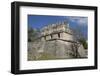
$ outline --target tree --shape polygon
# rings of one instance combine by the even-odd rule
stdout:
[[[88,47],[87,38],[85,37],[83,32],[82,31],[82,27],[77,26],[79,27],[72,29],[74,37],[74,40],[77,42],[81,43],[83,45],[84,49],[87,49]]]
[[[82,44],[84,48],[84,49],[88,49],[88,45],[85,39],[83,38],[82,40],[82,37],[79,41],[81,44],[82,42]]]
[[[35,40],[38,36],[39,37],[40,32],[38,28],[38,30],[31,27],[28,27],[28,42],[34,41],[34,38]]]
[[[78,49],[80,45],[79,43],[72,43],[71,46],[71,50],[74,54],[73,57],[76,58],[80,57],[80,55],[78,51]]]
[[[87,39],[84,35],[84,33],[82,31],[82,27],[79,27],[72,29],[73,33],[73,37],[75,42],[73,44],[72,42],[71,49],[72,50],[74,54],[73,57],[76,58],[80,58],[81,56],[78,50],[81,44],[82,46],[83,44],[84,49],[87,49],[88,47],[88,45],[86,41],[88,41],[85,39]]]

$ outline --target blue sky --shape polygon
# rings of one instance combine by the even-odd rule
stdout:
[[[69,24],[70,28],[76,28],[76,30],[78,26],[86,37],[87,37],[88,25],[88,18],[87,17],[73,16],[58,16],[44,15],[28,15],[28,26],[33,28],[40,29],[45,26],[49,24],[53,24],[58,22],[61,21],[59,22],[64,21],[66,20]]]

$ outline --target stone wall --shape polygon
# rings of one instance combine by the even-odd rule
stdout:
[[[78,49],[78,53],[79,52],[81,57],[87,57],[88,55],[87,49],[84,49],[83,45],[81,44]]]
[[[70,31],[69,26],[69,24],[64,22],[62,22],[60,23],[48,25],[42,28],[41,31],[41,35],[45,36],[46,35],[51,34],[55,32],[68,31],[65,29],[69,29]]]
[[[74,36],[70,34],[65,32],[60,32],[62,33],[57,33],[48,35],[41,37],[41,39],[42,41],[54,39],[61,39],[65,40],[74,41],[73,37]]]
[[[58,39],[70,40],[73,41],[73,36],[71,31],[69,27],[69,24],[65,22],[57,22],[59,23],[49,25],[42,28],[41,31],[41,37],[42,35],[41,40],[44,41],[45,40]]]
[[[61,40],[53,40],[49,41],[41,41],[29,42],[28,45],[28,60],[37,60],[41,59],[41,54],[44,54],[50,57],[50,59],[59,59],[64,58],[68,59],[75,58],[87,58],[88,54],[87,56],[87,50],[84,49],[82,45],[78,47],[78,48],[77,50],[76,46],[71,46],[74,44],[78,45],[76,44],[78,43],[69,42]]]

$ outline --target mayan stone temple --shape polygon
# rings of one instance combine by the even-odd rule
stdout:
[[[73,41],[74,41],[73,38],[72,32],[69,28],[69,24],[68,24],[65,22],[60,22],[62,23],[53,24],[46,26],[41,29],[41,34],[43,37],[42,38],[43,42],[45,40],[51,40],[55,39],[60,40]]]
[[[80,43],[76,41],[72,31],[69,26],[69,24],[65,21],[61,22],[59,22],[55,24],[51,24],[43,27],[41,30],[41,34],[39,38],[33,42],[31,43],[29,43],[28,48],[30,51],[29,53],[31,54],[30,57],[34,59],[32,60],[39,60],[39,59],[41,60],[46,58],[49,59],[60,59],[67,58],[65,59],[78,58],[83,58],[87,57],[86,51]],[[28,59],[31,60],[33,59]]]

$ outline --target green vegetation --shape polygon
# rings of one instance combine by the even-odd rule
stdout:
[[[75,40],[79,42],[83,45],[84,49],[88,49],[87,36],[85,36],[84,32],[82,30],[83,28],[79,26],[76,28],[72,28],[73,32],[73,33]]]
[[[36,59],[34,55],[31,55],[33,54],[28,52],[28,61],[35,60]]]
[[[39,35],[39,31],[40,33],[39,29],[35,29],[31,27],[28,27],[28,42],[30,42],[37,38]]]
[[[38,54],[40,55],[35,56],[30,53],[28,53],[28,61],[35,60],[48,60],[57,59],[55,57],[50,55],[51,54],[43,53]]]
[[[45,60],[54,59],[54,57],[53,57],[49,54],[45,53],[41,53],[41,56],[37,59],[40,60]]]
[[[82,44],[84,48],[84,49],[88,49],[88,44],[84,38],[83,38],[79,40],[80,44],[81,42]]]

